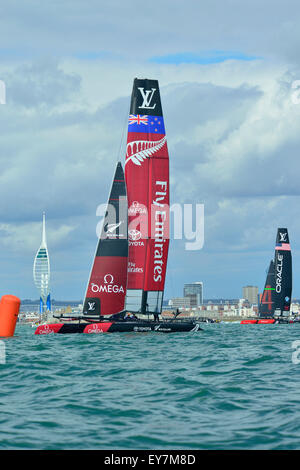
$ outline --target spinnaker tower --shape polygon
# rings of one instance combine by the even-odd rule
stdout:
[[[39,292],[40,296],[40,314],[48,310],[51,311],[50,286],[50,265],[46,239],[45,216],[45,212],[43,213],[42,234],[42,241],[40,246],[37,252],[34,260],[33,271],[33,276],[35,285]]]

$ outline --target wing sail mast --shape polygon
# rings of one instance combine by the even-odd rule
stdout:
[[[161,313],[166,272],[169,242],[169,158],[158,82],[157,80],[139,79],[135,78],[133,86],[129,119],[125,168],[125,175],[128,198],[129,245],[128,278],[126,305],[128,311],[144,313]]]

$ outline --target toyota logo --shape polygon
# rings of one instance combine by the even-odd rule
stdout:
[[[135,229],[131,229],[133,230],[129,230],[128,232],[130,240],[136,241],[140,239],[141,237],[141,232]]]

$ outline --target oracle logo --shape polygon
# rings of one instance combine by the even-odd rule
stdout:
[[[276,276],[276,291],[277,293],[281,293],[282,285],[282,280],[283,262],[283,255],[278,254],[277,256],[277,260],[276,271],[277,269]]]

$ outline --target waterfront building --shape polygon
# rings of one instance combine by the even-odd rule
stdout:
[[[247,300],[252,305],[257,305],[258,301],[258,287],[256,286],[247,286],[243,287],[243,293],[242,297]]]
[[[185,298],[189,298],[191,303],[191,307],[198,307],[203,304],[203,282],[195,282],[193,283],[185,284],[184,287],[184,296]]]
[[[191,303],[190,298],[182,297],[176,297],[178,298],[173,298],[169,300],[169,306],[173,308],[180,308],[178,309],[185,308],[189,308],[191,307]]]

